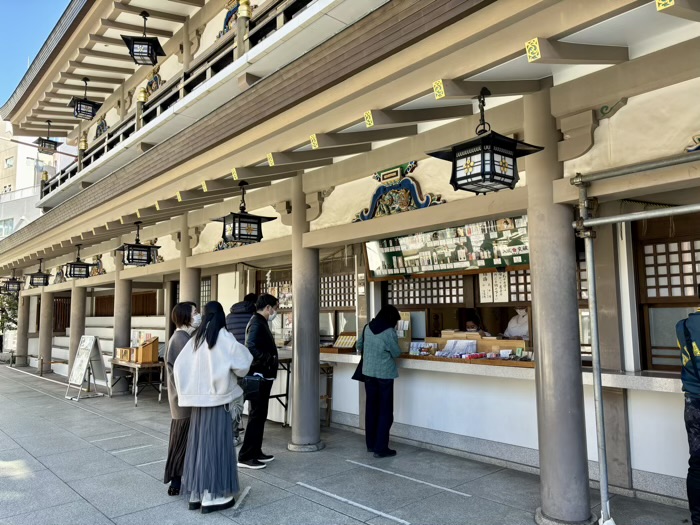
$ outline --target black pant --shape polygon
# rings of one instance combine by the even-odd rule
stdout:
[[[365,424],[366,442],[367,448],[372,450],[377,453],[382,453],[388,451],[390,429],[393,422],[393,379],[382,379],[370,377],[366,377],[365,383],[366,397]]]
[[[269,399],[273,382],[270,380],[260,381],[260,387],[258,399],[249,401],[249,411],[248,420],[244,437],[244,441],[239,453],[239,460],[240,462],[256,459],[262,454],[262,447],[264,428],[268,413]]]
[[[685,423],[688,436],[689,448],[690,455],[687,482],[687,492],[690,512],[693,525],[700,525],[700,399],[694,399],[686,396],[685,401]]]

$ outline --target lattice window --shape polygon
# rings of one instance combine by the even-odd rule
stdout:
[[[405,280],[394,280],[388,282],[388,299],[390,304],[401,306],[464,304],[464,276],[447,276],[443,277],[420,278]]]
[[[585,248],[577,244],[577,289],[579,301],[588,301],[588,280],[585,255]]]
[[[320,277],[320,306],[325,309],[332,308],[338,308],[355,307],[355,302],[356,286],[354,274],[340,274],[342,275],[324,276]]]
[[[643,288],[647,299],[652,301],[673,298],[695,298],[698,283],[700,283],[700,240],[686,241],[670,241],[649,243],[643,246],[644,269]]]
[[[509,293],[511,302],[527,302],[531,301],[531,279],[529,270],[509,271]]]
[[[202,309],[205,304],[211,301],[211,278],[201,279],[200,292],[200,309]]]

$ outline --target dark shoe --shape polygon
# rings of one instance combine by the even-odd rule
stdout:
[[[396,455],[397,454],[396,450],[388,449],[386,451],[382,452],[375,452],[374,455],[375,458],[379,458],[392,457]]]
[[[274,460],[275,459],[275,455],[267,455],[263,453],[261,453],[257,458],[258,461],[264,463],[268,463]]]
[[[256,459],[252,459],[245,461],[238,461],[238,467],[241,468],[253,469],[257,470],[265,468],[267,466],[265,463],[261,462]]]
[[[178,496],[180,493],[180,488],[176,488],[170,485],[167,492],[169,496]]]
[[[188,510],[196,510],[200,509],[201,505],[201,501],[199,500],[194,499],[194,495],[191,495],[188,504]]]

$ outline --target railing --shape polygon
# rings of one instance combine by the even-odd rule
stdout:
[[[3,203],[21,199],[33,197],[39,195],[40,190],[40,186],[34,186],[17,190],[0,194],[0,203]]]
[[[86,168],[124,141],[138,129],[146,126],[169,108],[187,96],[199,85],[218,74],[235,60],[237,43],[235,26],[211,46],[209,50],[193,62],[188,69],[168,80],[144,105],[140,116],[135,109],[129,112],[118,125],[107,131],[93,142],[83,155],[82,169]],[[254,12],[248,24],[248,30],[242,39],[245,53],[263,41],[304,10],[314,0],[278,0],[269,2]],[[45,198],[79,174],[79,167],[77,159],[41,185],[41,199]]]

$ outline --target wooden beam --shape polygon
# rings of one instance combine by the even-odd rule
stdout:
[[[301,151],[273,152],[267,154],[268,164],[272,166],[301,163],[322,159],[328,159],[367,152],[372,150],[371,143],[364,143],[353,145],[311,150]]]
[[[261,80],[261,77],[256,76],[249,73],[242,73],[238,78],[238,82],[239,88],[244,90],[248,88],[257,82]]]
[[[604,105],[608,105],[611,101],[629,98],[700,77],[700,61],[688,60],[688,57],[700,56],[700,36],[639,57],[611,68],[607,68],[574,80],[552,87],[550,91],[552,112],[553,117],[559,118],[580,113],[589,109],[598,109]]]
[[[407,126],[348,133],[318,133],[310,136],[310,142],[313,149],[368,143],[386,140],[397,139],[415,135],[418,133],[416,125]]]
[[[51,118],[51,122],[52,130],[55,126],[57,129],[63,124],[74,126],[78,123],[78,119],[71,119]],[[38,125],[40,126],[45,125],[45,119],[34,117],[29,117],[25,120],[25,124],[32,125]]]
[[[657,1],[656,6],[658,12],[696,22],[700,22],[700,0],[675,0],[672,2],[663,2]]]
[[[44,110],[41,108],[34,108],[30,113],[29,119],[40,119],[43,123],[48,117],[54,122],[54,117],[60,117],[72,118],[73,115],[71,107],[71,112],[60,112],[48,110]]]
[[[120,219],[115,221],[108,221],[105,225],[106,230],[107,230],[111,231],[119,229],[123,226],[123,224]]]
[[[134,25],[103,18],[101,22],[102,27],[116,29],[139,35],[143,34],[143,25]],[[149,27],[147,27],[147,36],[151,37],[155,36],[158,37],[170,38],[174,35],[171,31]]]
[[[89,34],[89,41],[94,43],[114,46],[118,46],[122,47],[125,45],[123,40],[120,38],[113,38],[102,35],[94,34]]]
[[[534,80],[498,81],[464,81],[445,79],[439,79],[433,83],[433,90],[436,100],[461,99],[473,99],[478,97],[481,90],[484,87],[488,88],[492,96],[505,96],[516,95],[535,92],[542,89],[542,80]]]
[[[147,11],[149,15],[149,18],[165,20],[171,22],[184,23],[188,17],[174,13],[154,10],[150,8]],[[144,9],[136,6],[132,6],[125,3],[118,2],[114,2],[114,9],[118,11],[139,15]]]
[[[190,6],[199,7],[203,7],[205,3],[205,0],[168,0],[172,2],[173,2]]]
[[[366,111],[364,115],[366,128],[374,128],[380,126],[423,122],[456,118],[469,116],[473,114],[473,109],[470,103],[469,105],[443,107],[426,109],[404,110],[374,110]]]
[[[113,53],[102,51],[97,50],[89,48],[81,48],[79,51],[79,56],[98,58],[108,60],[133,63],[133,60],[130,55],[126,54]],[[126,50],[126,47],[123,48]]]
[[[61,80],[76,80],[82,82],[83,78],[87,76],[89,80],[88,83],[115,84],[122,84],[125,80],[115,77],[104,77],[96,75],[84,75],[73,73],[61,72],[60,75]]]
[[[240,180],[264,176],[287,174],[294,174],[306,169],[308,169],[325,166],[332,164],[332,159],[322,159],[314,161],[309,161],[302,164],[275,166],[258,166],[235,168],[232,169],[232,175],[234,180]]]
[[[68,104],[57,102],[52,101],[47,99],[45,99],[38,102],[38,109],[45,108],[49,108],[58,110],[59,109],[68,112],[69,110],[72,114],[73,108],[69,107]]]
[[[85,70],[104,72],[118,74],[128,75],[132,75],[135,71],[136,65],[130,68],[122,67],[117,67],[108,65],[87,63],[78,61],[69,61],[69,67],[77,69],[87,69]]]
[[[80,94],[81,96],[85,91],[85,85],[69,84],[54,82],[52,85],[52,89],[58,89],[68,91],[72,91]],[[88,94],[91,93],[112,94],[115,90],[111,88],[92,86],[88,83],[87,90]]]
[[[46,96],[51,99],[60,100],[64,100],[68,101],[73,100],[74,96],[69,94],[51,93],[47,93]],[[91,101],[100,103],[104,103],[105,98],[97,97],[90,97]]]
[[[540,37],[536,37],[526,42],[525,49],[528,62],[540,64],[617,64],[629,60],[627,47],[591,45],[568,43]]]

